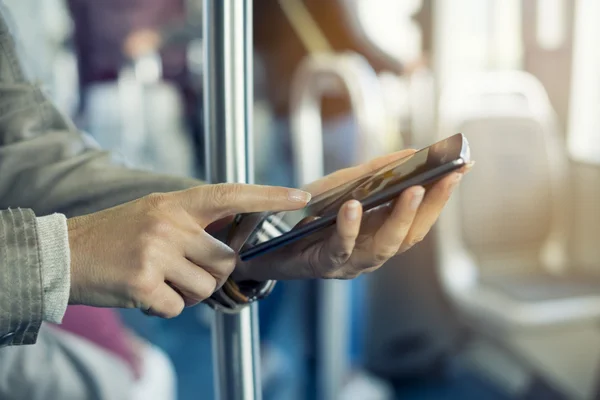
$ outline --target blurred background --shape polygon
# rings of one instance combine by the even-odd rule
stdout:
[[[280,282],[272,296],[261,304],[262,378],[266,399],[600,399],[600,45],[600,2],[592,0],[254,0],[256,182],[299,186],[322,175],[406,147],[421,147],[459,131],[468,136],[477,164],[426,241],[371,275],[332,287],[316,283]],[[15,17],[28,58],[28,66],[64,112],[104,147],[134,167],[204,178],[204,160],[202,118],[202,0],[5,0]],[[213,398],[210,327],[211,311],[201,305],[170,321],[155,320],[134,312],[123,312],[124,322],[141,336],[160,347],[175,367],[178,399]]]

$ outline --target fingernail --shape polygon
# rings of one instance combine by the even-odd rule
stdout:
[[[293,202],[295,202],[308,203],[311,199],[312,195],[308,192],[296,189],[291,189],[288,193],[288,199]]]
[[[461,173],[456,173],[453,181],[450,185],[449,190],[452,191],[454,190],[461,180],[463,176],[463,174]]]
[[[413,211],[418,209],[421,204],[424,197],[425,192],[425,188],[419,188],[414,191],[413,196],[410,202],[410,207]]]
[[[357,220],[359,216],[360,204],[358,201],[351,201],[348,205],[346,209],[346,216],[348,220],[352,221]]]

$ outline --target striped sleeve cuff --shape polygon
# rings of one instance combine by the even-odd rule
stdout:
[[[18,345],[35,343],[42,320],[42,303],[43,303],[38,239],[36,233],[36,219],[33,211],[20,209],[14,210],[9,210],[0,211],[0,335],[3,339],[1,345]]]
[[[41,275],[43,290],[43,321],[60,324],[67,308],[70,292],[70,257],[67,224],[66,217],[61,214],[53,214],[53,215],[37,218],[38,235],[41,263]]]

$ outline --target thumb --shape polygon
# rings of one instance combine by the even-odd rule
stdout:
[[[182,203],[189,213],[196,216],[204,226],[212,223],[228,216],[244,213],[293,210],[303,208],[311,199],[311,194],[301,190],[282,187],[241,184],[216,184],[201,186],[182,192],[185,196]]]

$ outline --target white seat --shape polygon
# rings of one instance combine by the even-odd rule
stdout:
[[[567,181],[566,151],[559,135],[553,110],[543,87],[533,76],[523,72],[504,71],[487,73],[458,82],[445,90],[440,102],[440,135],[445,136],[457,132],[463,132],[470,142],[473,156],[477,164],[451,201],[437,228],[439,235],[440,269],[444,285],[451,297],[466,314],[496,330],[528,329],[582,321],[600,317],[600,279],[581,275],[566,262],[565,240],[567,211],[564,199]]]

